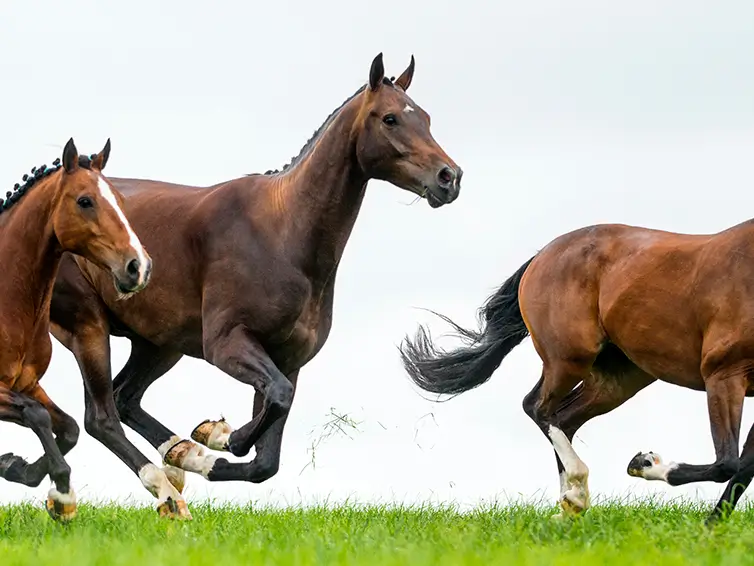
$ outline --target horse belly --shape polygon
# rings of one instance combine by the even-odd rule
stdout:
[[[647,312],[635,311],[634,316],[626,318],[624,323],[616,324],[614,319],[606,318],[605,329],[611,342],[618,346],[628,358],[642,370],[660,380],[676,385],[697,390],[704,390],[704,384],[701,374],[701,338],[696,336],[696,332],[691,320],[687,320],[680,314],[674,319],[657,314],[653,311]]]

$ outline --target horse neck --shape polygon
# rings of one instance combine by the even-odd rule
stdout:
[[[359,103],[356,99],[343,108],[313,146],[310,153],[279,179],[278,188],[287,220],[286,246],[296,258],[296,262],[312,280],[316,284],[325,285],[332,278],[344,251],[362,204],[368,179],[362,171],[355,157],[355,138],[352,133],[354,121],[358,117]]]
[[[9,300],[27,316],[32,316],[35,321],[45,312],[50,300],[53,286],[61,256],[59,245],[54,233],[52,222],[58,191],[58,176],[54,175],[34,186],[25,196],[2,216],[8,215],[0,230],[0,264],[13,273],[14,277],[4,277],[2,288],[6,305]]]

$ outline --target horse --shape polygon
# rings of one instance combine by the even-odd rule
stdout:
[[[52,353],[49,316],[52,291],[63,253],[73,254],[98,266],[107,277],[115,295],[125,304],[148,285],[153,262],[121,210],[122,198],[102,173],[107,163],[111,147],[109,138],[100,154],[80,157],[72,137],[63,148],[62,160],[56,159],[51,167],[35,167],[0,202],[0,263],[7,271],[0,281],[0,334],[2,341],[0,352],[0,419],[29,428],[38,436],[45,454],[32,464],[11,453],[0,456],[0,476],[10,481],[36,487],[48,473],[53,483],[46,501],[46,509],[53,519],[65,522],[72,520],[77,513],[76,496],[70,481],[71,469],[64,457],[76,444],[80,432],[76,421],[56,405],[47,395],[39,382],[48,369]]]
[[[122,422],[146,439],[162,458],[159,499],[181,501],[186,471],[199,474],[210,481],[264,482],[278,472],[283,431],[292,404],[300,369],[320,352],[331,330],[336,273],[371,178],[384,180],[423,199],[434,209],[455,201],[459,195],[462,171],[430,135],[430,115],[407,95],[414,74],[415,58],[396,80],[385,77],[382,53],[371,62],[367,83],[345,99],[284,169],[249,175],[208,187],[195,187],[148,180],[112,178],[112,182],[125,196],[125,211],[150,250],[156,265],[150,286],[126,304],[117,300],[101,269],[86,260],[70,256],[64,259],[53,292],[51,315],[53,336],[76,356],[86,390],[85,428],[143,479],[145,469],[158,481],[150,462],[124,435]],[[201,421],[187,440],[175,434],[140,407],[146,389],[175,365],[184,355],[204,360],[255,390],[252,420],[235,430],[225,419]],[[131,343],[130,358],[112,382],[108,336],[126,337]],[[208,451],[226,452],[238,457],[247,455],[253,446],[257,452],[250,462],[233,463]]]
[[[657,380],[706,393],[716,460],[709,465],[666,462],[655,452],[639,452],[628,462],[628,475],[676,486],[694,482],[728,482],[725,492],[706,521],[710,525],[732,510],[754,476],[754,427],[739,454],[739,437],[744,397],[754,395],[754,261],[754,220],[749,220],[712,235],[683,234],[619,224],[598,224],[560,235],[521,266],[479,309],[480,331],[466,329],[440,314],[464,342],[453,350],[443,350],[434,344],[426,327],[420,325],[413,339],[407,335],[399,347],[402,363],[411,381],[425,391],[451,397],[486,383],[511,350],[529,336],[543,364],[541,378],[523,400],[523,409],[550,441],[554,449],[560,478],[560,515],[578,516],[589,508],[588,469],[570,443],[579,428],[594,417],[608,413]]]

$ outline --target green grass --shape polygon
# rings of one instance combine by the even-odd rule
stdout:
[[[9,566],[32,564],[40,566],[138,565],[149,566],[348,564],[363,565],[441,565],[538,564],[578,566],[596,564],[673,565],[754,563],[754,508],[740,508],[724,523],[710,530],[703,524],[709,505],[641,503],[629,505],[598,503],[582,519],[561,522],[549,519],[553,509],[533,506],[499,506],[462,513],[452,508],[336,507],[280,510],[192,505],[193,522],[183,523],[160,520],[150,508],[126,508],[114,506],[81,506],[76,520],[67,526],[53,523],[38,505],[0,506],[0,565]]]

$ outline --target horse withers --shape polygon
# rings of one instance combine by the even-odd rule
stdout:
[[[588,469],[570,444],[575,433],[587,421],[614,409],[657,380],[706,392],[716,460],[710,464],[665,463],[655,452],[637,453],[626,469],[631,476],[678,485],[701,481],[730,482],[709,520],[718,519],[727,507],[733,508],[754,476],[754,428],[739,455],[739,434],[744,397],[754,395],[754,261],[754,221],[750,220],[713,235],[688,235],[615,224],[591,226],[558,237],[526,263],[489,298],[480,311],[482,331],[465,330],[448,319],[467,344],[449,352],[438,349],[423,326],[400,346],[403,363],[413,382],[426,391],[447,395],[457,394],[487,382],[507,354],[529,334],[544,366],[540,380],[523,401],[523,408],[553,444],[561,480],[561,507],[565,513],[578,514],[589,508]]]
[[[291,408],[300,369],[320,351],[330,334],[337,269],[363,201],[369,179],[381,179],[422,198],[434,209],[457,200],[463,171],[431,137],[429,114],[407,94],[414,75],[415,59],[395,81],[385,77],[381,53],[371,63],[367,82],[336,109],[283,170],[245,176],[208,187],[193,187],[149,180],[111,179],[125,197],[125,211],[154,257],[156,266],[150,286],[125,305],[109,285],[104,271],[89,262],[64,258],[54,290],[51,313],[53,335],[76,356],[86,387],[86,430],[110,449],[136,474],[153,465],[125,436],[119,420],[145,438],[163,458],[162,474],[177,493],[183,490],[186,471],[198,473],[210,481],[262,482],[277,474],[284,426]],[[186,355],[206,360],[230,376],[256,389],[251,420],[235,430],[224,420],[203,422],[192,432],[190,440],[177,435],[143,409],[141,402],[146,389]],[[126,336],[132,344],[130,357],[111,385],[109,335]],[[233,462],[210,453],[206,448],[244,457],[254,447],[257,453],[251,462]],[[197,391],[197,400],[208,392]]]
[[[0,285],[0,419],[30,428],[39,437],[45,454],[31,465],[15,454],[0,455],[0,475],[9,481],[37,487],[48,473],[55,485],[49,491],[46,507],[53,519],[68,521],[76,515],[76,497],[70,481],[71,470],[63,456],[76,445],[79,431],[77,423],[51,400],[39,384],[50,363],[52,347],[49,331],[49,311],[53,287],[63,252],[68,252],[87,259],[106,273],[113,292],[120,300],[130,297],[148,285],[152,261],[122,211],[122,199],[102,173],[110,153],[110,139],[101,152],[90,157],[79,155],[72,139],[64,146],[61,163],[59,158],[51,166],[34,167],[0,204],[0,263],[4,270]]]

